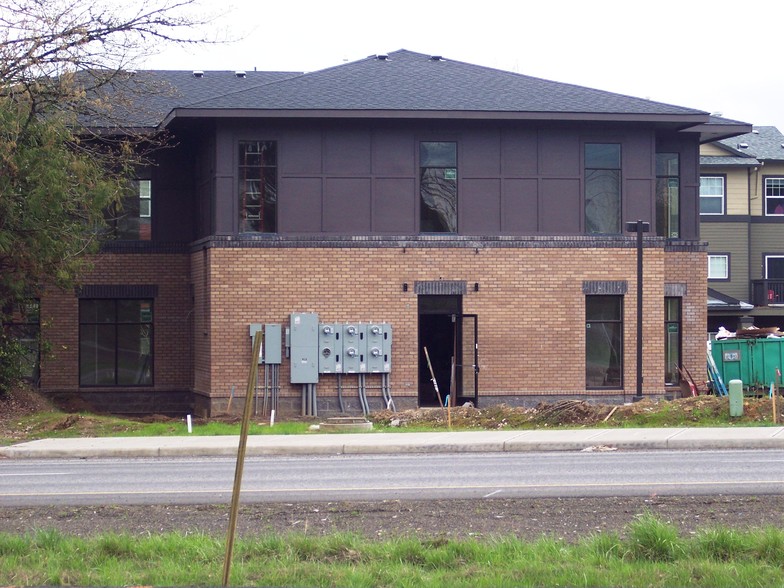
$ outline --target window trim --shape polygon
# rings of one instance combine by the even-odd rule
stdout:
[[[137,186],[137,192],[139,200],[139,218],[152,219],[152,181],[148,178],[139,178],[136,180]],[[142,201],[148,201],[149,212],[145,214],[142,211]],[[147,195],[143,197],[142,189],[141,187],[143,182],[148,186]]]
[[[703,198],[718,198],[718,196],[714,195],[703,196],[701,192],[703,178],[714,178],[721,179],[722,190],[721,201],[721,212],[717,213],[713,212],[702,212],[701,207],[699,212],[700,216],[725,216],[727,203],[726,201],[727,191],[727,178],[726,174],[700,174],[700,185],[699,202],[701,203]]]
[[[712,252],[707,255],[708,259],[707,260],[708,267],[707,268],[709,281],[720,281],[725,282],[730,281],[731,255],[730,253],[720,252]],[[710,258],[725,258],[727,271],[726,272],[726,277],[710,277]]]
[[[779,218],[784,217],[784,212],[779,214],[769,213],[768,210],[768,199],[771,198],[780,199],[784,202],[784,195],[780,196],[768,196],[768,180],[777,180],[781,182],[780,189],[784,190],[784,175],[765,175],[762,179],[763,184],[764,204],[764,216],[769,217],[777,217]]]

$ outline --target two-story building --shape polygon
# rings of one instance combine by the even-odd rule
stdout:
[[[124,412],[214,412],[240,406],[251,359],[251,333],[258,324],[265,334],[265,375],[259,385],[277,398],[280,413],[360,411],[364,392],[370,409],[381,408],[391,396],[397,408],[436,406],[448,395],[459,402],[525,404],[562,397],[624,401],[637,393],[636,349],[642,350],[642,394],[656,396],[677,390],[677,364],[699,374],[705,363],[707,258],[700,232],[699,144],[750,131],[749,124],[710,118],[707,112],[507,72],[403,50],[305,74],[257,72],[137,72],[133,78],[171,89],[147,100],[130,125],[168,132],[174,146],[157,154],[155,164],[139,172],[137,193],[115,228],[119,238],[106,244],[80,289],[67,292],[47,291],[39,303],[44,332],[53,350],[41,365],[40,386],[47,394],[75,396],[99,408]],[[642,338],[637,337],[637,239],[625,226],[639,220],[651,225],[643,240]],[[387,332],[383,349],[370,339]],[[338,341],[319,338],[337,332],[345,335]],[[379,354],[382,368],[367,366]]]
[[[784,135],[775,126],[759,126],[746,134],[705,144],[701,148],[700,222],[702,239],[708,242],[708,330],[715,333],[722,326],[731,331],[746,326],[769,327],[784,326],[784,238],[782,234],[784,219]]]

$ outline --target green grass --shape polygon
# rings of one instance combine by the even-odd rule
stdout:
[[[546,537],[529,543],[510,536],[468,540],[404,537],[378,542],[347,533],[318,537],[303,535],[265,535],[236,540],[231,575],[232,585],[317,586],[443,586],[447,587],[474,586],[779,586],[784,585],[784,530],[775,528],[741,531],[711,527],[682,538],[675,527],[646,514],[630,524],[623,534],[599,533],[572,544]],[[172,534],[140,536],[105,534],[87,538],[70,537],[54,531],[44,530],[22,536],[0,534],[0,585],[219,585],[222,579],[224,539],[198,534]]]

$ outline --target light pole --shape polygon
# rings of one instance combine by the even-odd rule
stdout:
[[[627,232],[635,232],[637,236],[637,327],[636,382],[636,395],[633,401],[638,401],[642,400],[642,389],[643,385],[642,362],[643,310],[643,234],[649,232],[650,228],[650,224],[641,220],[633,222],[626,222],[625,228]]]

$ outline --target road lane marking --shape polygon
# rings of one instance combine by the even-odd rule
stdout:
[[[529,484],[493,485],[395,486],[335,487],[309,488],[293,488],[241,489],[242,494],[258,494],[347,492],[412,491],[441,490],[511,490],[540,489],[627,488],[682,487],[768,485],[775,485],[780,488],[784,487],[784,480],[741,480],[736,481],[670,482],[633,482],[611,483],[557,484]],[[92,491],[76,492],[40,492],[0,493],[0,498],[86,496],[133,496],[156,495],[195,495],[230,494],[233,489],[185,490]]]
[[[501,492],[502,492],[501,488],[496,490],[482,497],[484,498],[488,498],[492,496]]]
[[[78,475],[77,472],[51,472],[47,473],[4,473],[0,474],[0,478],[5,477],[45,476],[59,476],[74,475]]]

